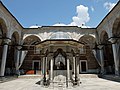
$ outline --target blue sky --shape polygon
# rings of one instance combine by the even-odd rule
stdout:
[[[83,23],[85,27],[96,27],[110,10],[117,2],[119,0],[2,0],[3,3],[8,9],[16,18],[22,25],[23,27],[27,27],[34,26],[37,24],[39,26],[43,26],[60,25],[67,25],[72,26],[70,25],[77,26],[81,26]]]

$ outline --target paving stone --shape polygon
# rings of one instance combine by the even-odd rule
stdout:
[[[36,84],[40,79],[36,78],[34,79],[18,79],[2,83],[0,83],[0,90],[120,90],[120,83],[118,82],[111,81],[99,78],[82,78],[80,79],[82,83],[78,86],[70,88],[56,87],[57,88],[53,87],[44,87],[40,85]]]

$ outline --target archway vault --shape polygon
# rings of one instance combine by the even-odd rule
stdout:
[[[116,18],[113,24],[112,32],[113,36],[118,37],[120,37],[120,17],[118,18]]]
[[[32,45],[36,43],[41,42],[41,40],[38,36],[34,35],[29,35],[25,37],[24,36],[23,43],[25,45]]]

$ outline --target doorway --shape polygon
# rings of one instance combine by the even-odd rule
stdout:
[[[87,73],[88,68],[87,61],[88,60],[80,60],[80,72],[83,73]]]
[[[34,61],[33,62],[33,66],[32,67],[34,71],[34,74],[37,74],[37,71],[41,70],[40,69],[40,61],[36,60]]]

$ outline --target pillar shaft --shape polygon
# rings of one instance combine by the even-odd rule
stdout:
[[[79,76],[79,60],[77,60],[77,76]]]
[[[74,67],[74,75],[75,73],[75,57],[73,57],[73,61]]]
[[[75,57],[75,82],[77,82],[77,77],[78,79],[77,74],[77,61]]]
[[[113,52],[114,61],[115,65],[115,75],[117,75],[118,77],[119,73],[119,59],[117,58],[117,54],[116,45],[114,44],[112,44]]]
[[[41,75],[43,75],[43,60],[41,58]]]
[[[46,63],[45,67],[46,65],[45,70],[46,68],[45,72],[46,70],[46,76],[47,74],[47,67],[48,69],[47,64],[47,56],[46,58],[46,62],[45,65]]]
[[[67,76],[68,82],[70,79],[70,68],[69,59],[67,59]]]
[[[103,50],[101,49],[99,50],[100,54],[100,58],[101,66],[101,72],[100,70],[101,74],[102,74],[106,73],[104,71],[104,61]]]
[[[51,67],[50,68],[51,72],[50,75],[51,73],[50,78],[52,82],[53,80],[53,59],[51,59]]]
[[[17,50],[17,55],[16,62],[15,66],[16,64],[16,74],[19,75],[20,75],[19,70],[19,65],[20,55],[20,51]]]
[[[1,67],[1,71],[0,76],[4,76],[5,71],[6,61],[7,55],[8,45],[4,45],[3,50],[2,58]]]
[[[44,72],[43,70],[44,74],[44,78],[43,76],[44,79],[44,82],[46,82],[46,57],[43,58],[44,66],[44,70],[43,68]]]
[[[45,58],[43,56],[42,62],[43,66],[42,64],[42,74],[44,75],[45,70],[44,69]]]

